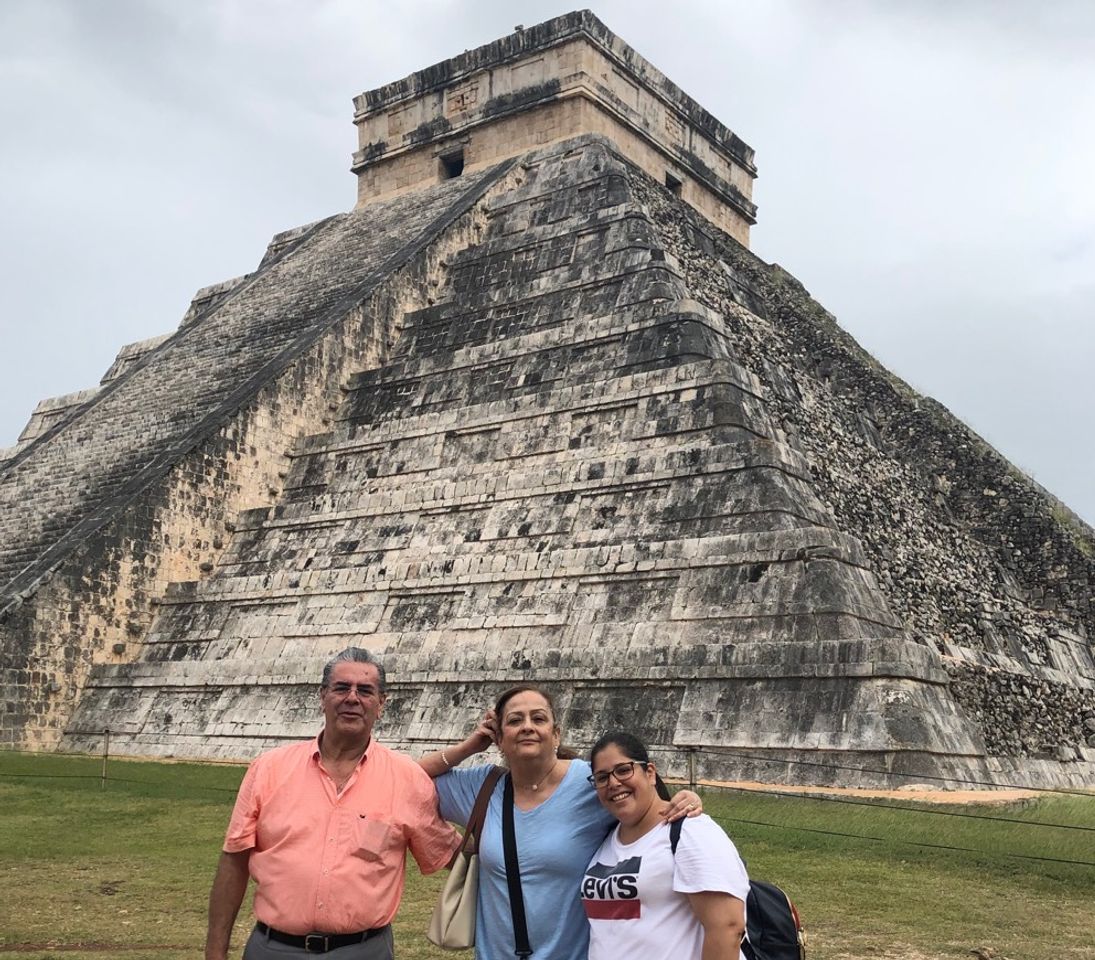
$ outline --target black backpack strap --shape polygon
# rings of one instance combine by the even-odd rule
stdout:
[[[514,790],[511,775],[506,774],[504,785],[503,810],[503,841],[508,889],[515,939],[515,955],[523,960],[532,955],[532,949],[529,943],[516,846],[514,815]]]
[[[671,850],[674,857],[680,838],[683,825],[683,820],[674,820],[670,825],[670,834]]]

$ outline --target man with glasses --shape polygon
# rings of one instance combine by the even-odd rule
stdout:
[[[319,693],[326,725],[314,740],[275,749],[253,761],[239,790],[210,897],[205,960],[227,960],[231,932],[250,877],[257,882],[253,908],[258,921],[244,949],[244,960],[270,960],[329,953],[338,960],[391,960],[393,952],[391,925],[403,892],[405,852],[409,848],[423,873],[431,873],[448,864],[459,844],[459,834],[439,817],[433,783],[416,762],[375,742],[371,734],[386,700],[384,667],[366,650],[351,646],[325,665]]]

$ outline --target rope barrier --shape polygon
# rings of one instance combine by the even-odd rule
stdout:
[[[77,774],[11,773],[0,771],[0,779],[55,779],[100,781],[104,779],[99,775],[83,774]],[[104,778],[111,783],[123,783],[145,785],[161,788],[169,788],[173,784],[148,780],[112,776]],[[201,790],[222,792],[234,795],[238,792],[238,788],[194,784],[186,786],[186,790]]]
[[[998,816],[913,806],[845,797],[838,797],[806,793],[712,784],[702,784],[705,788],[798,799],[803,799],[827,803],[837,803],[870,807],[878,809],[897,810],[936,816],[954,817],[1059,829],[1095,832],[1095,826],[1065,824],[1003,816]]]
[[[1051,857],[1004,852],[997,853],[973,848],[931,843],[924,841],[914,841],[891,837],[879,837],[783,824],[776,824],[768,822],[719,816],[712,819],[722,822],[729,822],[819,834],[837,837],[886,843],[894,843],[950,851],[972,853],[988,858],[1003,857],[1054,863],[1095,867],[1095,861],[1074,860]]]
[[[771,757],[714,748],[683,747],[671,755],[675,757],[690,756],[736,759],[756,763],[805,766],[821,770],[848,772],[919,781],[927,781],[1006,790],[1016,790],[1038,793],[1085,797],[1095,796],[1095,788],[1089,790],[1065,787],[1046,787],[919,773],[912,773],[813,760],[782,757]],[[4,747],[0,749],[0,758],[5,754],[79,758],[91,760],[100,758],[99,754],[59,751],[40,753]],[[247,761],[240,761],[194,758],[172,758],[170,762],[186,762],[204,765],[245,766]],[[110,759],[122,759],[132,762],[164,762],[164,758],[117,755],[112,754]],[[414,737],[413,741],[435,745],[440,742],[432,738]],[[651,749],[652,754],[666,755],[671,751]]]
[[[890,777],[898,777],[919,781],[924,780],[986,787],[1043,793],[1090,797],[1095,796],[1095,791],[1062,787],[1041,787],[982,780],[876,769],[843,764],[799,759],[776,757],[767,757],[721,750],[696,750],[698,755],[713,756],[784,765],[793,764],[823,769],[862,773]]]
[[[982,849],[862,834],[718,815],[714,818],[721,822],[734,823],[873,842],[891,843],[964,853],[970,853],[985,857],[1003,857],[1050,863],[1095,867],[1095,861],[1079,860],[1019,853],[986,851]],[[741,787],[728,788],[745,793],[755,792],[767,795],[845,803],[910,812],[1005,822],[1026,826],[1050,827],[1064,830],[1095,831],[1093,827],[1042,822],[918,808],[899,805],[880,804],[843,798],[817,797],[800,794],[789,794],[778,791],[755,791]],[[0,778],[15,779],[34,779],[99,780],[95,775],[15,773],[0,772]],[[135,778],[111,777],[110,782],[166,788],[171,788],[171,784]],[[234,795],[237,789],[204,785],[193,785],[187,789],[209,791]]]

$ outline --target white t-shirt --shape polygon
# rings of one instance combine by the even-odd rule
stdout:
[[[647,960],[700,960],[704,933],[685,894],[709,891],[728,893],[745,902],[750,887],[745,867],[733,843],[709,816],[685,819],[675,856],[672,851],[668,825],[659,825],[631,844],[620,843],[618,827],[609,834],[586,870],[580,890],[591,933],[589,960],[615,960],[629,955]]]

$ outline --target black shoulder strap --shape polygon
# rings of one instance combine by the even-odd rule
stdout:
[[[671,850],[674,857],[680,838],[683,825],[683,820],[674,820],[670,825],[670,832]]]
[[[523,960],[532,955],[532,949],[529,943],[516,846],[514,815],[514,790],[511,776],[507,774],[504,783],[503,814],[503,844],[510,904],[515,936],[515,954]]]

